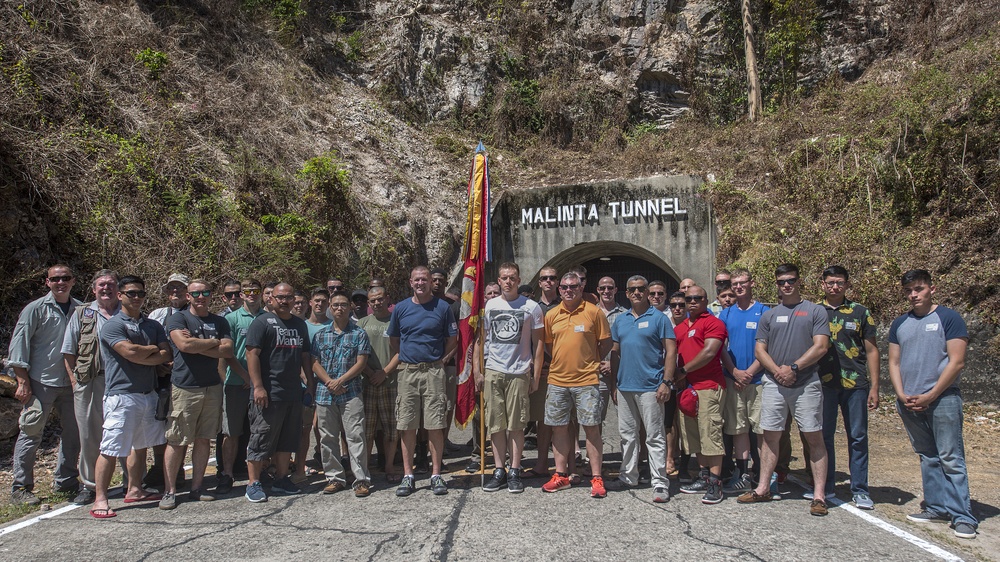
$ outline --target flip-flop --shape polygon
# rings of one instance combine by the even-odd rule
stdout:
[[[522,477],[531,479],[536,478],[548,478],[550,474],[536,471],[534,468],[530,468],[522,472]]]
[[[117,516],[117,513],[113,511],[109,508],[103,509],[91,509],[89,512],[92,517],[98,519],[107,519],[112,518]]]
[[[156,493],[149,493],[149,494],[140,498],[125,498],[123,502],[127,504],[134,503],[150,501],[158,501],[162,499],[162,494]]]

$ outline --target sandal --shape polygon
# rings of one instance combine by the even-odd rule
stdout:
[[[162,494],[154,492],[148,490],[144,490],[147,494],[143,496],[138,498],[125,498],[124,501],[125,504],[151,501],[158,501],[162,499]]]
[[[110,507],[106,508],[100,509],[91,509],[89,512],[92,517],[96,519],[107,519],[112,518],[117,516],[116,512],[112,511]]]
[[[583,478],[578,474],[574,473],[569,475],[568,479],[569,479],[570,484],[575,486],[583,483]]]
[[[549,473],[536,471],[534,467],[529,469],[525,470],[521,473],[522,478],[530,479],[537,478],[549,478]]]
[[[671,467],[666,470],[666,474],[668,478],[674,478],[678,476],[679,472],[677,468],[675,467]]]

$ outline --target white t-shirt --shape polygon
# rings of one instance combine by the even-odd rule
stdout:
[[[544,315],[541,308],[537,302],[520,295],[513,301],[507,302],[502,295],[487,301],[485,308],[485,322],[484,329],[486,336],[484,352],[486,368],[504,373],[519,375],[529,372],[533,356],[531,341],[531,333],[533,329],[540,329],[544,327]]]

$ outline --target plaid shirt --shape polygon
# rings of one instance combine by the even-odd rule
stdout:
[[[341,376],[356,364],[358,355],[371,355],[372,351],[366,331],[350,320],[347,328],[342,332],[337,332],[332,324],[323,328],[314,335],[310,354],[318,359],[321,365],[331,378],[335,379]],[[359,375],[345,384],[346,393],[332,396],[323,383],[318,381],[315,402],[320,405],[343,404],[356,397],[361,396],[363,386],[362,379]]]

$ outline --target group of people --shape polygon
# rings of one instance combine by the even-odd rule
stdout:
[[[316,437],[328,495],[348,488],[347,457],[355,496],[366,497],[373,488],[368,459],[377,444],[387,479],[402,498],[416,491],[416,475],[428,471],[433,495],[449,493],[441,464],[456,403],[455,359],[461,300],[446,296],[447,274],[420,265],[409,272],[411,296],[392,305],[380,280],[351,295],[337,278],[305,295],[288,284],[233,279],[223,285],[225,309],[212,313],[214,287],[206,280],[173,274],[161,288],[170,304],[144,315],[147,291],[144,279],[103,269],[92,278],[93,301],[85,304],[70,296],[76,276],[63,264],[47,270],[48,294],[25,307],[12,336],[8,362],[17,376],[16,398],[24,404],[14,456],[13,501],[33,504],[33,465],[46,419],[55,407],[63,424],[54,487],[74,493],[96,519],[114,517],[107,495],[116,464],[123,464],[127,503],[157,500],[161,509],[174,509],[189,445],[192,469],[188,501],[210,501],[233,490],[238,459],[245,453],[249,502],[302,492],[311,435]],[[874,509],[868,486],[868,412],[878,407],[880,359],[869,310],[848,298],[849,273],[835,265],[820,273],[821,302],[805,301],[798,267],[785,263],[774,271],[780,301],[770,308],[754,299],[754,281],[746,268],[718,273],[711,303],[708,291],[687,278],[669,295],[666,283],[633,275],[623,288],[630,308],[619,305],[615,279],[602,277],[595,294],[587,293],[586,269],[579,265],[561,273],[548,265],[538,273],[538,300],[515,263],[503,263],[487,291],[481,340],[476,341],[471,373],[485,405],[481,414],[491,441],[494,470],[484,490],[522,492],[525,478],[547,477],[541,489],[552,494],[581,482],[576,462],[588,461],[591,497],[650,483],[653,503],[670,500],[670,477],[679,477],[681,493],[701,495],[701,502],[714,505],[733,493],[741,504],[770,502],[788,471],[790,420],[797,424],[812,476],[810,514],[824,516],[835,486],[835,435],[839,411],[847,434],[851,496],[857,508]],[[903,275],[900,283],[912,309],[891,323],[888,368],[900,416],[921,462],[925,501],[914,522],[949,521],[958,537],[975,538],[978,523],[972,514],[962,440],[962,401],[958,386],[968,337],[962,317],[935,302],[930,273],[915,269]],[[602,428],[611,403],[616,403],[623,458],[617,478],[604,485]],[[204,477],[214,439],[219,470],[214,491],[207,490]],[[532,469],[521,467],[527,431],[532,432],[539,456]],[[397,444],[401,451],[402,474],[394,475]],[[160,475],[162,492],[150,485],[150,475]],[[147,470],[147,451],[154,448],[154,467]],[[581,425],[585,438],[585,456],[578,450]]]

